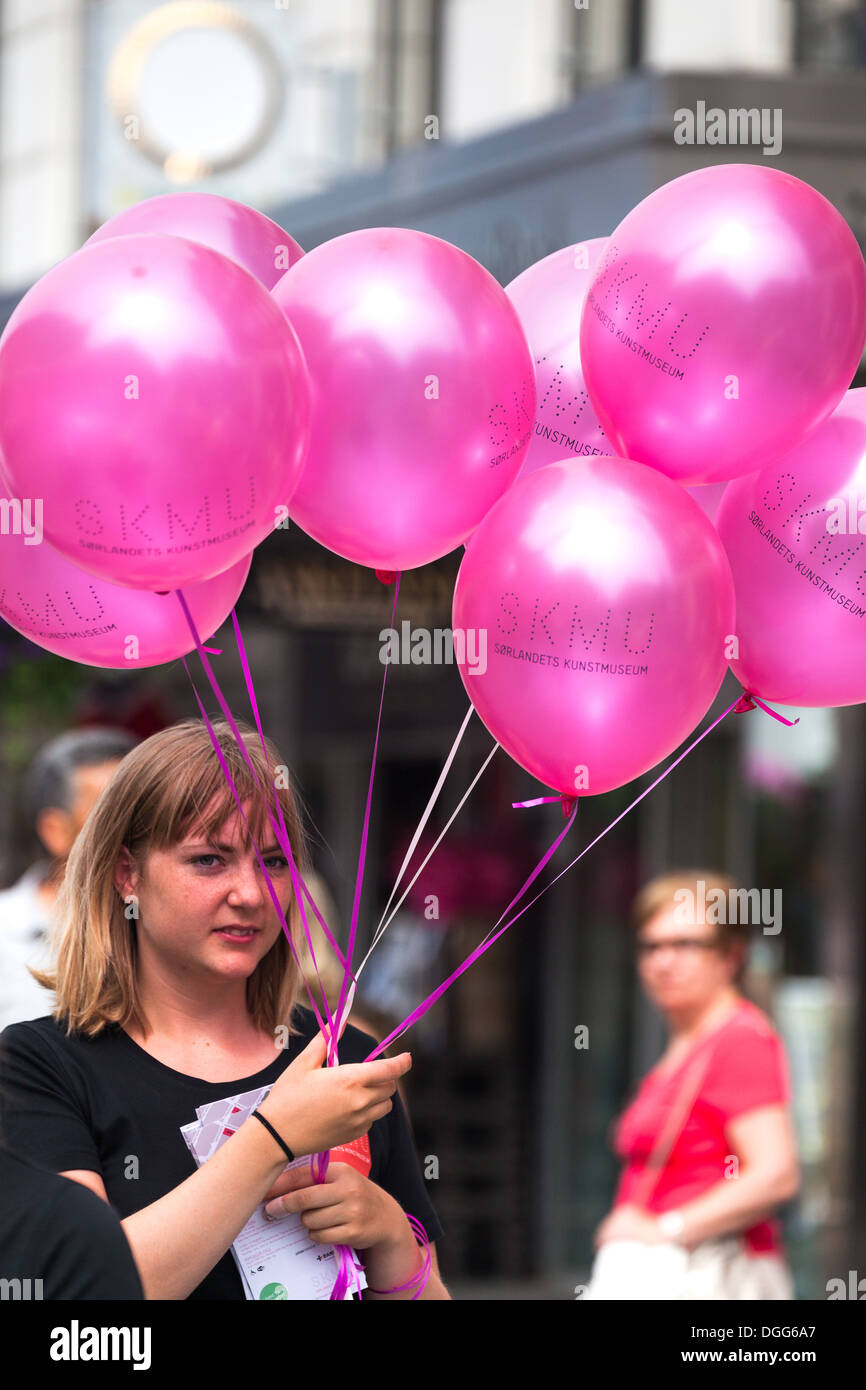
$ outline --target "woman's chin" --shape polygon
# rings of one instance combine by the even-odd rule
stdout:
[[[653,994],[653,1000],[657,1007],[665,1011],[675,1011],[692,1007],[694,1002],[688,992],[675,987],[656,990]]]
[[[247,979],[253,973],[260,961],[263,953],[260,949],[234,950],[230,947],[226,949],[218,949],[216,953],[211,955],[209,963],[210,967],[224,978],[240,978]]]

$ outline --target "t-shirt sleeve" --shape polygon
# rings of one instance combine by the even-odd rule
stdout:
[[[45,1208],[44,1237],[41,1246],[45,1261],[46,1274],[43,1296],[48,1299],[69,1301],[78,1300],[142,1300],[144,1296],[138,1272],[121,1223],[108,1204],[77,1182],[62,1179],[66,1191],[59,1191]]]
[[[87,1100],[81,1080],[67,1064],[61,1050],[46,1037],[39,1026],[28,1023],[17,1023],[6,1028],[0,1036],[0,1132],[6,1145],[24,1159],[57,1173],[72,1170],[102,1171],[97,1146],[89,1124]]]
[[[782,1041],[769,1026],[750,1022],[730,1031],[730,1036],[715,1050],[701,1093],[701,1100],[716,1109],[724,1121],[729,1121],[758,1108],[786,1103],[791,1099],[787,1059]]]
[[[425,1184],[405,1109],[399,1094],[394,1092],[392,1109],[385,1118],[389,1128],[388,1146],[381,1173],[377,1182],[397,1200],[405,1212],[420,1221],[430,1241],[439,1240],[443,1234],[443,1229],[425,1189]]]

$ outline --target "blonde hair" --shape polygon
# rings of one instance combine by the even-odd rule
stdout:
[[[122,847],[141,861],[150,849],[168,849],[199,828],[211,839],[237,807],[204,721],[188,718],[147,738],[126,755],[94,805],[70,853],[56,907],[58,948],[56,970],[31,971],[40,984],[57,992],[54,1017],[72,1031],[94,1036],[107,1026],[134,1024],[143,1031],[149,1030],[136,989],[137,943],[135,921],[126,917],[124,901],[113,880]],[[300,805],[275,746],[266,738],[264,753],[257,732],[248,725],[235,721],[258,779],[258,786],[226,721],[213,721],[213,729],[257,845],[262,846],[268,809],[279,824],[274,801],[278,798],[295,862],[302,875],[309,865]],[[247,1004],[251,1017],[262,1030],[272,1032],[280,1024],[292,1032],[291,1015],[302,979],[283,930],[247,981]],[[294,895],[285,916],[296,950],[303,931]],[[247,849],[250,833],[244,826],[242,843]]]

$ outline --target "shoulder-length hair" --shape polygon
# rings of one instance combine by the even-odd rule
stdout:
[[[66,1023],[67,1031],[95,1035],[107,1026],[133,1024],[143,1032],[149,1031],[137,990],[137,929],[113,880],[119,855],[124,846],[142,863],[151,849],[168,849],[200,829],[209,840],[238,808],[204,722],[189,718],[148,737],[125,756],[92,809],[70,852],[56,910],[57,969],[32,972],[41,984],[56,991],[55,1019]],[[294,859],[301,874],[308,870],[308,854],[300,806],[285,765],[272,741],[265,740],[266,754],[255,729],[235,721],[256,774],[257,785],[226,720],[213,721],[213,729],[259,850],[270,838],[268,810],[279,825],[275,802],[278,797]],[[273,1032],[279,1025],[294,1033],[291,1017],[302,977],[282,928],[274,945],[247,980],[247,1004],[251,1017],[263,1031]],[[303,934],[294,894],[285,917],[297,952]],[[244,851],[250,846],[247,826],[241,826]]]

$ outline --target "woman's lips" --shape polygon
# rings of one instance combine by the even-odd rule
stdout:
[[[252,928],[227,928],[217,928],[215,933],[223,939],[231,942],[235,944],[248,944],[254,941],[260,929]]]

